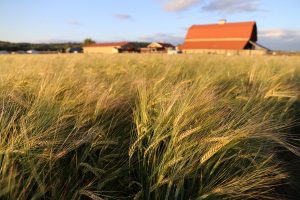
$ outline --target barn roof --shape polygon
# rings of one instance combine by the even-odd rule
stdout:
[[[86,47],[118,47],[125,46],[131,43],[127,42],[113,42],[111,43],[98,43],[92,44]]]
[[[212,24],[204,25],[194,25],[189,28],[184,44],[179,47],[182,49],[245,49],[249,42],[249,41],[256,42],[257,40],[257,31],[256,22],[240,22],[238,23]]]

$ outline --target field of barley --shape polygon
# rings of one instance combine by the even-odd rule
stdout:
[[[300,57],[276,57],[266,56],[256,57],[201,55],[0,55],[0,199],[83,199],[104,200],[109,199],[164,200],[283,199],[297,199],[300,188],[299,158],[300,86]]]

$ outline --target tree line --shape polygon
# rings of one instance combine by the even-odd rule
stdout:
[[[0,50],[13,51],[25,51],[35,49],[33,50],[42,51],[63,51],[68,48],[82,47],[82,43],[40,43],[39,44],[33,43],[18,43],[6,42],[0,41]]]
[[[86,38],[83,42],[79,42],[57,43],[14,43],[12,42],[0,41],[0,51],[25,51],[29,50],[46,51],[54,51],[65,52],[66,49],[71,48],[77,48],[90,45],[96,43],[95,41],[90,38]],[[136,42],[137,47],[144,47],[150,43],[142,42]]]

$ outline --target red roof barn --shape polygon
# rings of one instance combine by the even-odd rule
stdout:
[[[178,47],[182,50],[209,49],[234,50],[255,49],[256,45],[257,37],[257,29],[256,22],[247,22],[231,23],[227,23],[222,20],[218,24],[198,25],[194,25],[189,28],[184,44],[183,44]]]

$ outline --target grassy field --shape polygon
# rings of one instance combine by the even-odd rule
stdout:
[[[299,126],[300,57],[251,57],[200,55],[119,55],[115,56],[99,55],[10,55],[0,57],[0,199],[141,199],[190,200],[231,199],[262,199],[297,198],[296,192],[299,188]]]

